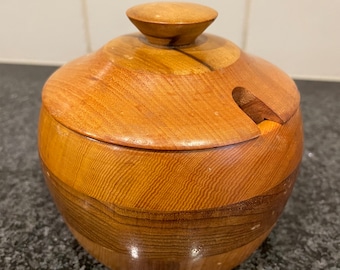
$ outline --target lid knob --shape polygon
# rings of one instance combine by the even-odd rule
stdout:
[[[213,9],[199,4],[179,2],[155,2],[135,6],[127,10],[126,14],[132,22],[146,37],[149,42],[153,44],[167,46],[179,46],[192,44],[199,35],[214,21],[217,16],[217,12]]]

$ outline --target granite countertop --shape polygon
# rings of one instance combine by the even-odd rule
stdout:
[[[37,122],[41,102],[40,95],[43,84],[56,67],[50,67],[0,64],[0,71],[0,203],[0,269],[106,269],[94,259],[80,246],[67,229],[52,200],[43,179],[37,153]],[[252,269],[340,269],[340,83],[324,82],[296,81],[301,93],[305,133],[305,147],[300,174],[292,195],[277,225],[262,246],[245,262],[237,270]]]

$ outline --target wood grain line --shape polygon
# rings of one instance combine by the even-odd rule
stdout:
[[[210,65],[202,60],[198,58],[193,55],[186,52],[177,47],[173,47],[173,50],[177,51],[193,59],[206,67],[211,71],[212,71],[216,70]]]
[[[58,208],[62,213],[67,223],[80,234],[92,241],[106,248],[126,255],[130,254],[130,243],[138,242],[141,257],[156,258],[164,258],[169,257],[181,260],[189,255],[192,243],[197,243],[204,248],[204,256],[211,256],[228,252],[247,244],[259,237],[273,226],[281,213],[291,192],[297,172],[296,170],[280,184],[261,195],[236,204],[214,209],[206,209],[191,211],[165,212],[161,211],[147,211],[123,208],[113,204],[102,202],[74,190],[56,178],[43,163],[46,181]],[[161,248],[166,244],[166,249]]]

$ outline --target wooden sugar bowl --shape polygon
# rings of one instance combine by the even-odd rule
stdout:
[[[275,66],[259,58],[246,54],[230,41],[210,34],[201,34],[217,15],[216,11],[201,5],[190,3],[168,3],[162,2],[135,6],[127,11],[127,15],[143,34],[130,34],[116,38],[94,53],[82,57],[60,68],[49,79],[43,89],[39,131],[39,151],[46,182],[58,208],[72,233],[90,254],[112,269],[229,269],[241,263],[263,242],[274,226],[284,207],[293,188],[302,154],[303,136],[299,93],[293,81]]]

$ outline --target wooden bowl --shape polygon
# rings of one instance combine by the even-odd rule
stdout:
[[[57,206],[70,230],[85,249],[104,264],[113,269],[231,269],[246,259],[267,237],[282,212],[294,185],[302,155],[303,136],[299,93],[293,81],[275,66],[261,59],[242,52],[235,44],[220,37],[201,33],[218,16],[214,10],[197,4],[161,2],[141,5],[129,9],[127,13],[133,23],[145,34],[130,34],[116,38],[96,52],[77,59],[58,69],[47,81],[42,92],[42,104],[39,126],[39,152],[46,182]]]

